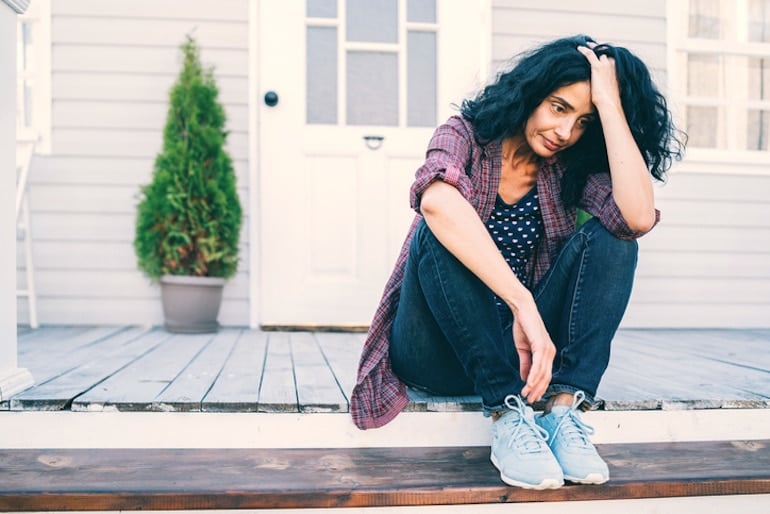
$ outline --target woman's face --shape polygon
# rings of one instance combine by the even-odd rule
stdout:
[[[589,81],[583,81],[564,86],[555,90],[545,98],[529,117],[525,126],[524,134],[528,144],[534,153],[541,157],[550,157],[576,143],[596,117],[595,109],[591,101],[591,90]]]

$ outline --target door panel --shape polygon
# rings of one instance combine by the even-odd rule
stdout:
[[[262,103],[259,109],[259,181],[260,247],[252,267],[261,271],[260,323],[264,325],[363,325],[370,321],[413,214],[409,207],[408,189],[435,125],[453,113],[451,103],[458,103],[472,91],[483,70],[480,56],[485,32],[481,24],[485,2],[450,0],[262,0],[259,4],[259,99],[269,90],[278,93],[278,103],[272,107]]]

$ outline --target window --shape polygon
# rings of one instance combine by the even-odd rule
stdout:
[[[50,5],[49,0],[37,0],[31,3],[26,13],[19,16],[17,30],[17,94],[16,109],[17,139],[24,141],[37,141],[37,152],[50,152],[51,98],[50,73]]]
[[[770,49],[770,0],[669,0],[669,38],[670,58],[669,65],[672,100],[676,108],[679,123],[689,135],[688,154],[704,151],[712,157],[721,155],[723,159],[770,161]]]

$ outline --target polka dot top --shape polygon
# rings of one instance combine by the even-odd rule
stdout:
[[[524,276],[526,264],[543,233],[543,226],[538,197],[537,188],[533,187],[530,191],[515,204],[511,205],[504,202],[501,197],[497,195],[494,208],[486,224],[487,229],[508,264],[522,283],[527,284],[526,277]],[[498,297],[498,306],[503,311],[510,311]]]

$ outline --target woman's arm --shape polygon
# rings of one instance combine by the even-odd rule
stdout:
[[[539,400],[550,384],[552,365],[555,354],[555,347],[548,334],[531,294],[517,278],[498,250],[475,210],[454,186],[438,180],[430,184],[422,195],[420,209],[429,227],[438,240],[461,262],[478,277],[510,307],[514,315],[514,339],[519,356],[521,376],[527,383],[521,394],[531,402]]]
[[[577,49],[584,55],[591,65],[591,84],[592,100],[599,114],[605,139],[612,183],[613,198],[630,229],[634,231],[646,232],[654,226],[656,219],[654,200],[654,193],[649,171],[630,130],[622,107],[614,60],[605,55],[598,57],[590,48],[581,46]]]

